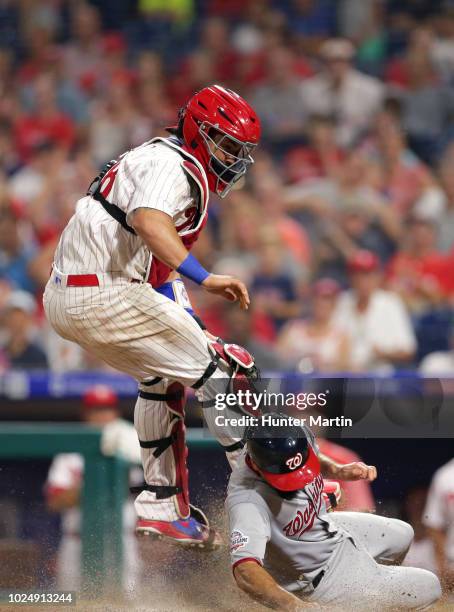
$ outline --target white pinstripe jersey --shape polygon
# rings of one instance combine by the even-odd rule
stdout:
[[[170,215],[180,236],[184,238],[200,230],[207,213],[208,191],[206,175],[198,160],[184,151],[171,139],[156,138],[124,154],[119,161],[105,176],[101,184],[101,192],[108,201],[116,205],[126,213],[128,225],[132,211],[142,207],[160,210]],[[131,234],[106,212],[100,203],[88,195],[77,201],[75,213],[62,233],[55,255],[54,263],[58,271],[65,273],[108,273],[138,279],[147,279],[153,257],[140,237]],[[195,189],[195,183],[188,178],[188,173],[200,187]]]

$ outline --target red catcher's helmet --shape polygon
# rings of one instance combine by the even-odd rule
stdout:
[[[83,395],[83,407],[87,409],[112,408],[117,406],[118,402],[118,398],[116,394],[109,386],[100,384],[89,388]]]
[[[292,492],[303,488],[314,480],[320,473],[320,463],[314,447],[315,442],[312,432],[306,428],[292,424],[288,416],[280,413],[270,413],[262,415],[260,424],[249,427],[246,433],[248,455],[253,461],[263,479],[275,489],[285,492]]]
[[[180,123],[186,148],[200,161],[207,173],[209,190],[224,198],[231,189],[245,174],[249,165],[253,163],[251,154],[259,140],[261,131],[259,118],[249,104],[235,92],[217,85],[212,85],[201,90],[193,96],[182,110],[180,116]],[[227,156],[226,161],[221,161],[215,154],[220,151]]]

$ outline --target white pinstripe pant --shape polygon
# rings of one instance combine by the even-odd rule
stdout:
[[[62,287],[53,273],[46,287],[43,302],[47,318],[57,333],[67,339],[75,342],[113,367],[135,378],[140,382],[159,377],[167,379],[145,390],[163,394],[169,381],[177,381],[189,387],[202,377],[211,360],[206,336],[191,316],[179,305],[153,290],[149,284],[133,283],[120,279],[114,284],[108,283],[99,287]],[[167,435],[171,416],[165,402],[145,399],[138,397],[135,411],[135,425],[140,440],[157,440]],[[142,448],[142,458],[146,483],[166,486],[173,485],[175,469],[173,454],[169,448],[157,460],[150,449]],[[137,511],[140,517],[164,520],[176,520],[178,516],[172,499],[156,501],[155,493],[142,492],[135,501]],[[213,397],[219,390],[220,379],[225,380],[228,371],[220,366],[198,392],[205,399]],[[212,432],[225,447],[237,440],[215,429],[208,414],[208,423]]]

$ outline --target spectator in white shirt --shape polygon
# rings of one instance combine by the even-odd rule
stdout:
[[[394,367],[405,367],[412,359],[416,350],[416,342],[410,319],[403,302],[397,294],[380,288],[381,276],[379,260],[372,252],[359,250],[348,263],[348,268],[352,289],[344,292],[339,299],[333,320],[346,332],[350,343],[350,361],[353,371],[392,371]]]
[[[308,116],[314,114],[331,116],[335,118],[337,127],[337,141],[340,146],[350,146],[369,126],[374,116],[381,108],[384,96],[384,85],[377,79],[366,75],[354,69],[352,63],[355,52],[354,47],[351,42],[345,39],[329,39],[321,46],[320,55],[323,67],[320,73],[315,76],[305,80],[301,85],[301,91],[304,109]]]
[[[349,345],[346,333],[338,325],[333,324],[332,317],[340,291],[340,286],[333,280],[329,278],[321,278],[311,286],[311,313],[308,318],[291,320],[283,328],[277,342],[277,349],[283,358],[290,362],[302,372],[326,372],[345,371],[349,369],[348,355],[349,351]]]
[[[448,589],[454,589],[454,458],[437,470],[434,475],[431,483],[423,516],[423,522],[428,528],[429,534],[433,541],[439,577]]]

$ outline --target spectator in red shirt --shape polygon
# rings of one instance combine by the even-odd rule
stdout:
[[[425,27],[415,28],[411,34],[409,43],[405,55],[393,58],[388,65],[385,72],[385,80],[390,84],[406,90],[410,85],[412,67],[413,63],[419,63],[423,62],[432,67],[431,51],[433,43],[433,33],[429,28]]]
[[[259,4],[262,10],[267,10],[267,5],[270,4],[269,0],[258,2],[255,0],[230,0],[226,3],[225,0],[212,0],[207,3],[207,10],[210,15],[222,16],[225,18],[238,18],[247,11],[252,4]]]
[[[180,107],[184,105],[192,95],[194,91],[201,89],[216,80],[215,63],[213,58],[207,52],[197,49],[186,58],[175,77],[169,81],[169,94],[175,107]]]
[[[286,156],[284,160],[284,170],[290,183],[297,183],[301,184],[314,178],[331,177],[340,171],[340,163],[343,157],[341,149],[337,147],[335,136],[335,121],[331,116],[313,115],[308,122],[306,130],[308,145],[292,149]]]
[[[279,9],[283,7],[265,7],[264,3],[255,1],[250,3],[244,15],[244,20],[237,25],[232,34],[232,44],[240,57],[237,65],[236,78],[238,82],[246,87],[256,86],[265,82],[267,78],[267,68],[268,58],[273,57],[274,53],[287,44],[288,32],[287,18]],[[301,52],[294,59],[294,74],[303,79],[313,75],[313,70],[309,61]]]
[[[204,22],[201,38],[201,50],[209,54],[213,60],[215,65],[215,70],[217,77],[221,82],[225,83],[230,81],[234,78],[238,56],[236,52],[231,46],[229,38],[229,29],[226,21],[221,18],[212,17]]]
[[[452,262],[447,256],[437,250],[437,236],[436,225],[429,219],[413,216],[407,224],[406,238],[403,249],[394,256],[389,265],[388,283],[394,290],[398,292],[413,312],[422,312],[432,305],[438,304],[454,291],[454,284],[452,278]]]
[[[440,252],[437,248],[437,224],[429,218],[413,216],[407,224],[402,248],[390,262],[388,284],[401,295],[411,313],[418,346],[417,357],[418,361],[431,353],[449,350],[448,340],[451,326],[452,314],[449,302],[454,292],[454,285],[452,273],[452,259],[449,254]]]
[[[76,136],[74,125],[70,118],[59,110],[56,100],[55,82],[52,76],[48,74],[43,74],[36,79],[34,85],[34,99],[35,107],[32,113],[21,116],[16,122],[14,128],[16,146],[19,152],[21,159],[25,162],[29,160],[32,150],[39,142],[48,141],[54,142],[63,149],[69,149],[73,146]]]

